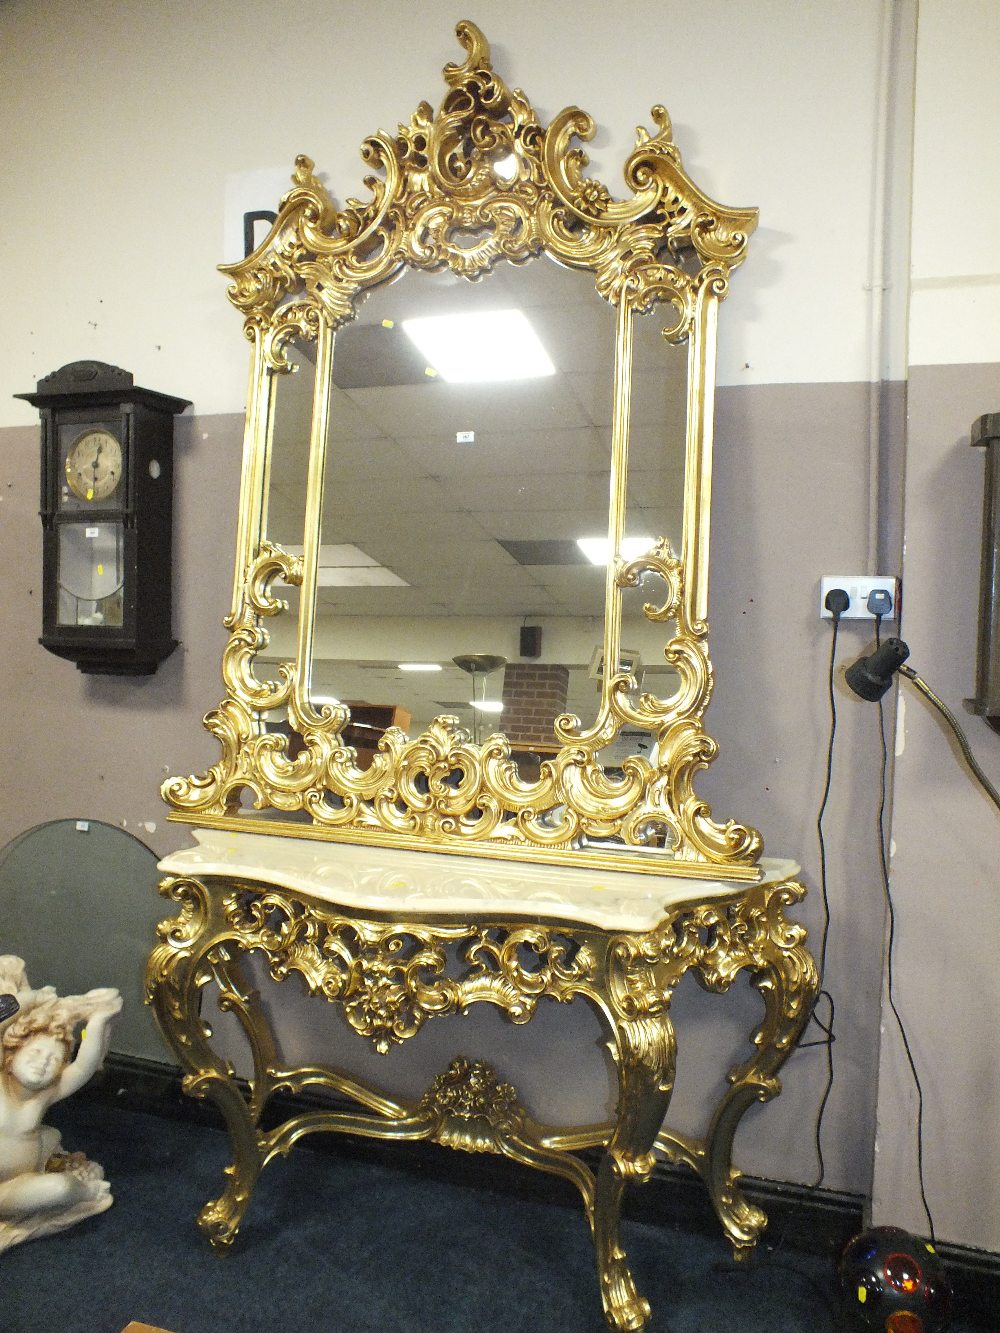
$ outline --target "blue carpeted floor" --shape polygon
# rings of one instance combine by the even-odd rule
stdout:
[[[216,1257],[193,1224],[197,1209],[221,1190],[221,1168],[229,1161],[228,1141],[221,1131],[88,1104],[63,1103],[48,1118],[63,1131],[65,1148],[84,1150],[104,1165],[116,1198],[112,1210],[59,1236],[32,1242],[0,1255],[0,1330],[4,1333],[118,1333],[133,1318],[180,1333],[473,1333],[604,1333],[591,1244],[582,1212],[425,1178],[344,1156],[301,1148],[265,1169],[231,1254]],[[654,1305],[650,1333],[800,1333],[839,1330],[830,1263],[788,1250],[771,1257],[764,1248],[746,1268],[734,1265],[723,1241],[636,1222],[625,1224],[624,1238],[640,1289]]]

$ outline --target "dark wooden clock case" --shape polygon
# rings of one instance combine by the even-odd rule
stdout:
[[[39,408],[41,419],[41,516],[43,531],[43,631],[39,643],[56,655],[75,661],[80,671],[91,674],[150,675],[177,645],[171,627],[173,447],[174,416],[190,405],[188,401],[135,386],[131,372],[97,361],[79,361],[61,367],[38,382],[36,392],[15,395]],[[124,537],[124,573],[122,625],[63,625],[58,623],[58,528],[62,522],[81,521],[79,512],[67,513],[59,504],[65,480],[65,460],[60,442],[60,426],[67,424],[82,431],[90,424],[113,423],[121,443],[124,463],[124,483],[99,509],[101,519],[122,521]]]

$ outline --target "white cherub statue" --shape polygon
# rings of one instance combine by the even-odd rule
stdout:
[[[15,997],[17,1011],[9,1000],[2,1012],[9,1016],[0,1020],[0,1251],[32,1238],[56,1232],[109,1207],[113,1200],[101,1167],[80,1153],[63,1153],[58,1131],[41,1123],[49,1106],[79,1090],[99,1069],[108,1048],[111,1021],[123,1008],[119,991],[109,988],[93,989],[83,996],[57,997],[52,987],[31,991],[22,959],[0,955],[0,995]],[[71,1059],[78,1024],[87,1024],[75,1058]]]

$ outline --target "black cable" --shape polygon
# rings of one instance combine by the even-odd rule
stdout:
[[[887,907],[889,925],[887,955],[887,992],[889,1003],[897,1024],[918,1097],[917,1132],[917,1159],[919,1191],[928,1224],[931,1243],[936,1244],[935,1228],[925,1189],[923,1131],[924,1107],[923,1090],[904,1024],[895,1000],[894,977],[894,953],[896,926],[895,908],[890,886],[885,824],[885,813],[887,801],[887,779],[888,757],[883,699],[878,701],[880,743],[881,747],[880,800],[878,814],[878,840],[882,885]]]
[[[817,820],[817,829],[820,857],[820,883],[823,912],[819,975],[821,982],[824,975],[831,916],[827,877],[826,852],[823,823],[832,785],[833,759],[837,726],[836,696],[834,687],[836,656],[840,616],[850,603],[843,590],[834,590],[828,594],[826,603],[833,616],[833,628],[828,675],[828,693],[831,719],[823,794]],[[814,1041],[798,1042],[798,1050],[819,1046],[827,1047],[827,1076],[814,1127],[814,1139],[818,1164],[817,1178],[805,1189],[818,1190],[826,1177],[822,1145],[822,1126],[834,1079],[835,1006],[832,994],[822,987],[813,1003],[808,1022],[815,1023],[824,1036]],[[784,1245],[798,1209],[790,1213],[768,1256],[766,1268],[792,1273],[804,1279],[822,1299],[831,1318],[831,1329],[836,1327],[836,1312],[827,1292],[809,1274],[793,1265],[776,1262],[776,1257]],[[818,1008],[825,997],[829,1011],[826,1021],[819,1017]],[[729,1269],[730,1275],[747,1270]]]
[[[820,885],[823,914],[819,969],[821,988],[814,1003],[810,1017],[824,1034],[823,1039],[801,1044],[805,1046],[825,1045],[827,1052],[827,1077],[814,1128],[814,1139],[818,1164],[817,1178],[806,1188],[819,1189],[825,1178],[825,1162],[822,1146],[822,1127],[834,1080],[835,1005],[832,995],[822,986],[825,976],[831,913],[828,885],[826,848],[823,824],[832,785],[833,761],[837,728],[837,713],[835,687],[835,668],[840,616],[847,603],[846,594],[842,594],[844,605],[834,603],[835,591],[828,594],[827,603],[833,614],[833,621],[827,685],[830,714],[830,727],[823,794],[817,818],[817,833],[820,863]],[[829,1011],[826,1024],[817,1015],[818,1006],[825,997]]]
[[[829,1288],[804,1269],[791,1263],[777,1262],[770,1256],[765,1263],[758,1265],[743,1263],[737,1265],[722,1263],[713,1264],[711,1271],[725,1277],[741,1277],[751,1283],[758,1273],[768,1279],[774,1271],[790,1274],[801,1279],[818,1299],[828,1317],[830,1333],[838,1333],[840,1306],[831,1295]],[[772,1284],[768,1280],[768,1293],[772,1290]]]
[[[834,678],[840,615],[834,613],[828,674],[828,695],[830,714],[830,727],[827,753],[825,783],[817,820],[817,831],[820,861],[820,884],[824,915],[824,922],[821,942],[819,971],[821,980],[825,976],[827,947],[830,921],[830,906],[827,883],[827,861],[823,822],[832,786],[833,759],[837,727],[837,714]]]
[[[935,1229],[925,1190],[923,1163],[923,1125],[924,1103],[922,1088],[903,1021],[895,1002],[894,981],[895,909],[890,887],[887,840],[885,824],[888,784],[887,780],[888,754],[885,726],[884,700],[880,697],[878,704],[881,756],[880,779],[880,800],[877,817],[878,839],[882,885],[887,905],[889,928],[887,956],[887,990],[889,1002],[897,1023],[918,1096],[917,1139],[918,1180],[923,1207],[927,1218],[931,1242],[936,1243]],[[875,643],[877,650],[881,645],[881,628],[882,614],[876,613]]]

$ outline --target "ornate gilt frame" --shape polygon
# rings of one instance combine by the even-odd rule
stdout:
[[[239,813],[243,791],[252,792],[255,808],[310,816],[311,823],[267,819],[263,832],[732,880],[759,879],[760,834],[732,820],[718,824],[692,783],[718,750],[701,725],[714,682],[708,652],[708,561],[717,311],[756,224],[757,210],[724,207],[701,192],[684,171],[665,108],[653,107],[654,134],[641,128],[623,174],[633,197],[615,201],[601,182],[584,174],[587,156],[574,142],[593,137],[590,116],[570,106],[543,127],[522,91],[509,90],[492,68],[487,43],[473,23],[456,27],[467,59],[444,67],[446,94],[436,115],[425,102],[394,135],[379,131],[361,146],[371,198],[338,209],[305,156],[297,159],[293,182],[267,239],[247,259],[223,268],[253,348],[232,604],[222,666],[226,697],[204,722],[223,747],[221,759],[202,775],[169,778],[161,789],[172,818],[205,826],[252,829],[253,817]],[[333,331],[351,319],[359,297],[406,266],[479,277],[501,261],[521,263],[541,254],[593,273],[598,292],[618,311],[609,536],[619,553],[625,518],[631,315],[660,306],[671,315],[664,337],[689,344],[684,530],[679,557],[663,538],[640,560],[608,562],[603,660],[618,661],[622,590],[653,574],[665,585],[659,603],[643,607],[648,619],[677,625],[663,652],[680,679],[673,698],[635,694],[630,676],[606,673],[596,722],[587,728],[569,714],[556,719],[559,753],[542,763],[537,782],[522,781],[502,733],[475,746],[453,717],[442,716],[416,738],[391,728],[366,770],[341,737],[350,715],[345,705],[314,706],[310,689]],[[266,491],[275,377],[287,368],[286,351],[292,337],[315,341],[317,373],[311,426],[303,555],[294,557],[266,538]],[[269,642],[266,621],[286,608],[271,586],[278,579],[300,588],[295,662],[281,664],[278,680],[260,680],[254,660]],[[655,736],[652,758],[628,757],[619,776],[605,773],[597,755],[628,724]],[[303,748],[292,758],[286,737],[267,731],[262,715],[283,708]],[[493,167],[502,158],[517,166],[501,175]],[[669,850],[643,855],[651,839]]]

